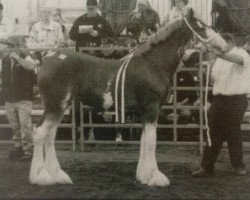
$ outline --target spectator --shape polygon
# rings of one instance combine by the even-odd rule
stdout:
[[[127,20],[129,13],[131,13],[135,8],[136,4],[136,0],[99,0],[99,4],[98,6],[100,9],[102,13],[102,14],[107,20],[110,24],[114,31],[116,35],[119,35],[121,33],[117,33],[117,28]]]
[[[126,21],[117,28],[116,33],[121,33],[126,28],[128,33],[132,35],[132,39],[133,38],[138,42],[136,43],[141,43],[148,38],[147,37],[158,30],[160,23],[160,19],[158,14],[151,6],[148,1],[149,0],[139,0],[137,3],[135,10],[131,13]]]
[[[52,13],[52,20],[58,23],[61,27],[62,32],[65,40],[65,45],[67,44],[67,40],[69,39],[68,33],[64,24],[64,21],[61,13],[61,9],[57,8],[53,10]]]
[[[62,46],[63,44],[64,39],[62,31],[60,26],[58,23],[51,20],[51,14],[52,16],[51,8],[47,7],[43,7],[41,15],[41,20],[33,25],[31,29],[30,35],[28,39],[28,44],[29,48],[57,48]]]
[[[13,34],[14,30],[14,24],[11,20],[4,17],[3,16],[3,4],[0,3],[0,39],[5,39],[9,37],[9,36]]]
[[[213,66],[211,75],[213,79],[213,95],[214,95],[208,115],[208,123],[210,131],[212,145],[211,147],[207,146],[205,149],[200,169],[192,173],[193,177],[210,176],[214,174],[214,165],[221,148],[224,139],[227,141],[231,165],[234,167],[236,175],[247,175],[243,161],[242,142],[242,134],[240,129],[242,120],[248,104],[246,94],[249,94],[250,82],[250,58],[246,51],[235,46],[234,37],[230,34],[224,34],[223,37],[228,44],[227,52],[221,52],[214,49],[209,49],[218,56]]]
[[[76,19],[69,33],[69,35],[71,40],[76,41],[76,51],[79,51],[79,47],[83,47],[100,46],[101,44],[101,39],[104,37],[113,37],[114,34],[110,25],[102,16],[97,13],[97,0],[87,0],[86,6],[87,8],[87,13],[83,15]]]
[[[244,48],[248,53],[250,56],[250,35],[248,35],[247,37],[246,35],[245,41],[246,39],[245,43]]]
[[[173,7],[170,12],[164,19],[162,25],[163,26],[165,26],[175,20],[180,19],[188,13],[188,11],[190,8],[188,5],[188,0],[174,0],[172,1]]]
[[[148,1],[149,0],[139,0],[137,3],[136,10],[135,8],[136,18],[142,19],[141,20],[143,27],[143,33],[147,34],[145,35],[150,35],[155,32],[157,32],[158,29],[160,25],[160,21],[159,14],[153,9]]]
[[[19,158],[25,155],[25,154],[31,158],[32,150],[32,131],[31,116],[32,106],[33,90],[33,86],[35,82],[35,73],[37,72],[35,62],[27,52],[20,50],[21,45],[20,42],[20,37],[16,36],[11,36],[7,41],[8,48],[15,48],[9,55],[5,56],[2,60],[2,66],[1,70],[2,80],[2,91],[4,99],[7,116],[12,128],[14,136],[12,138],[15,143],[14,149],[10,151],[10,159]]]

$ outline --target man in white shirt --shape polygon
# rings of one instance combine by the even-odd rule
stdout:
[[[52,11],[50,7],[47,6],[42,8],[41,12],[41,20],[32,26],[29,38],[28,39],[27,44],[29,48],[57,48],[62,46],[64,41],[64,38],[61,27],[58,23],[51,20]]]
[[[242,141],[242,134],[240,129],[244,114],[248,106],[247,97],[250,87],[250,58],[246,51],[235,46],[234,37],[230,34],[224,34],[223,37],[228,44],[228,48],[226,52],[222,52],[215,50],[211,50],[218,56],[213,66],[211,75],[213,80],[213,92],[214,98],[209,111],[208,126],[209,124],[212,145],[211,147],[207,146],[205,149],[200,169],[191,174],[195,177],[210,176],[214,174],[214,165],[222,146],[224,139],[227,142],[229,151],[230,161],[235,170],[235,174],[241,176],[245,176],[246,174],[245,166],[243,162]]]
[[[14,29],[14,25],[12,21],[11,20],[4,17],[3,16],[3,4],[0,3],[0,39],[6,39],[11,35],[13,34]]]

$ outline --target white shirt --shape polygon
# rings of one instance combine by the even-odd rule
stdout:
[[[213,90],[213,94],[216,95],[220,94],[225,95],[235,95],[246,94],[250,93],[250,57],[246,51],[235,47],[230,52],[230,53],[238,55],[242,57],[244,61],[243,65],[239,65],[239,64],[227,61],[220,58],[217,58],[213,66],[212,70],[211,77],[214,81]]]
[[[2,18],[1,22],[0,23],[0,39],[6,39],[11,35],[13,34],[14,30],[14,25],[13,21],[9,20],[11,19],[6,18]]]
[[[29,48],[55,48],[60,44],[62,43],[64,39],[62,31],[60,26],[58,23],[51,20],[48,26],[42,25],[44,24],[40,21],[37,23],[33,25],[29,38],[27,42]]]

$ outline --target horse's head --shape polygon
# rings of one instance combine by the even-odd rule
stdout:
[[[220,34],[215,32],[212,28],[209,27],[195,16],[194,17],[194,13],[192,9],[190,9],[187,14],[184,20],[187,26],[192,32],[196,37],[199,40],[204,43],[204,44],[220,50],[225,51],[227,46],[227,44],[224,39],[220,36]]]

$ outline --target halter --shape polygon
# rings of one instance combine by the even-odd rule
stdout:
[[[115,121],[118,122],[119,122],[119,118],[118,103],[118,97],[119,83],[121,80],[121,119],[121,123],[125,123],[125,96],[124,92],[125,88],[124,89],[125,82],[126,70],[130,61],[131,60],[133,56],[133,52],[131,53],[120,60],[124,61],[120,67],[120,68],[117,75],[116,79],[115,90]]]
[[[215,39],[218,34],[217,34],[214,36],[208,39],[205,39],[196,32],[192,27],[186,18],[185,16],[184,19],[184,20],[189,29],[193,32],[193,34],[197,36],[197,38],[203,42],[203,43],[207,44],[213,40]],[[203,23],[199,21],[201,23],[207,27],[208,26]]]

